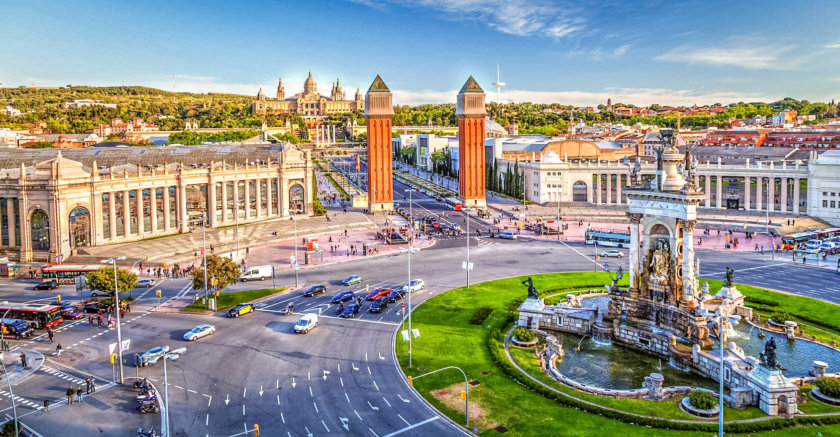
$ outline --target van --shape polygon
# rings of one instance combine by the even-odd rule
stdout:
[[[239,277],[239,281],[245,282],[253,280],[264,280],[272,277],[273,270],[271,265],[263,265],[250,267]]]
[[[822,241],[818,239],[813,239],[808,241],[805,245],[804,250],[805,253],[819,253],[821,249],[822,245]]]
[[[5,318],[2,321],[2,335],[19,339],[32,336],[35,331],[24,320]]]
[[[303,315],[297,322],[294,327],[294,331],[297,333],[307,333],[313,328],[318,326],[318,315],[316,314],[309,313]]]

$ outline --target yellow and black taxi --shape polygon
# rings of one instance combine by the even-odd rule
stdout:
[[[239,316],[251,313],[255,310],[254,305],[250,303],[242,303],[227,312],[226,316],[229,317],[239,317]]]

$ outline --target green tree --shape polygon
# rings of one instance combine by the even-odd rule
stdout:
[[[97,291],[106,292],[113,296],[114,286],[114,272],[113,267],[104,267],[95,271],[86,273],[87,286],[90,290]],[[117,285],[121,293],[127,293],[135,287],[137,283],[137,275],[124,269],[117,268]]]
[[[207,257],[207,277],[209,282],[208,286],[216,285],[217,290],[221,291],[230,285],[237,282],[241,273],[239,265],[230,258],[216,255],[211,255]],[[197,268],[192,270],[192,286],[194,290],[204,290],[204,268]]]
[[[44,141],[39,141],[26,146],[26,148],[53,148],[55,147],[51,143]]]

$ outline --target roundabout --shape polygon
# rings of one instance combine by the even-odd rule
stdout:
[[[413,311],[413,327],[422,334],[413,341],[413,367],[408,367],[408,344],[398,339],[395,344],[397,359],[406,376],[415,376],[448,366],[463,368],[469,383],[470,431],[491,435],[502,432],[517,435],[587,435],[594,433],[641,435],[661,435],[666,430],[673,435],[707,435],[718,428],[715,418],[701,418],[688,413],[679,406],[691,390],[664,400],[629,399],[591,394],[559,382],[544,372],[538,351],[543,347],[517,347],[510,340],[515,321],[519,319],[517,309],[526,296],[521,282],[528,277],[510,277],[453,289],[426,300]],[[758,435],[785,428],[785,435],[834,435],[840,432],[840,408],[814,401],[798,404],[799,412],[790,418],[769,416],[755,406],[737,409],[724,406],[725,432]],[[441,372],[412,382],[414,389],[430,404],[455,423],[464,424],[464,399],[455,395],[464,390],[463,377],[455,372]],[[608,273],[571,272],[532,275],[533,286],[545,294],[574,294],[601,287],[610,280]],[[812,299],[740,285],[739,289],[746,295],[748,304],[761,316],[769,301],[782,305],[792,314],[804,311],[816,302]],[[619,363],[605,369],[602,363],[579,369],[609,374],[611,369],[621,370],[620,359],[642,352],[614,346],[608,356]],[[805,398],[813,386],[812,380],[795,373],[792,377],[799,386],[800,399]],[[824,309],[824,325],[834,325],[840,307],[820,302]],[[822,341],[827,342],[838,332],[813,324],[802,327],[809,332],[820,333]],[[580,340],[564,339],[567,360]],[[692,384],[716,393],[716,381]],[[472,316],[479,312],[486,313],[485,307],[492,309],[478,325]],[[816,347],[838,353],[828,346],[809,343],[809,348]],[[683,373],[662,362],[662,367],[674,374]],[[782,358],[782,365],[801,368],[803,363],[789,363]],[[687,381],[702,379],[699,375],[683,374]],[[746,334],[757,338],[759,329],[750,329]],[[665,377],[665,386],[674,385],[673,378]],[[654,358],[650,365],[654,370],[660,366]],[[584,343],[583,350],[594,346]],[[445,395],[458,398],[456,403]],[[793,346],[782,344],[781,349]],[[798,339],[794,343],[807,343]]]

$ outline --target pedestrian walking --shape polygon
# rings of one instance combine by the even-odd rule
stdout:
[[[131,309],[130,304],[128,301],[125,305],[125,311],[129,313],[131,312]]]
[[[21,353],[20,355],[20,359],[22,368],[22,370],[26,368],[27,366],[27,362],[25,353]]]
[[[60,357],[61,353],[63,349],[61,344],[59,343],[56,347],[56,351],[57,357]]]
[[[92,327],[94,324],[94,317],[92,314],[88,317],[89,323],[89,327]]]
[[[101,313],[100,313],[98,317],[98,327],[101,327],[103,324],[103,317]]]
[[[49,344],[52,344],[54,340],[54,333],[52,329],[51,328],[47,328],[47,333],[49,340]]]
[[[91,392],[91,380],[92,379],[88,378],[85,380],[86,388],[86,394],[90,394]]]
[[[90,381],[91,393],[95,393],[96,389],[95,379],[91,379]]]
[[[76,389],[77,397],[77,401],[79,402],[83,402],[83,392],[81,386],[77,386],[77,391]]]
[[[72,405],[74,400],[73,397],[75,393],[74,389],[70,385],[66,391],[67,401],[68,405]]]
[[[43,411],[46,412],[49,410],[50,402],[50,400],[49,399],[45,399],[43,402]]]

